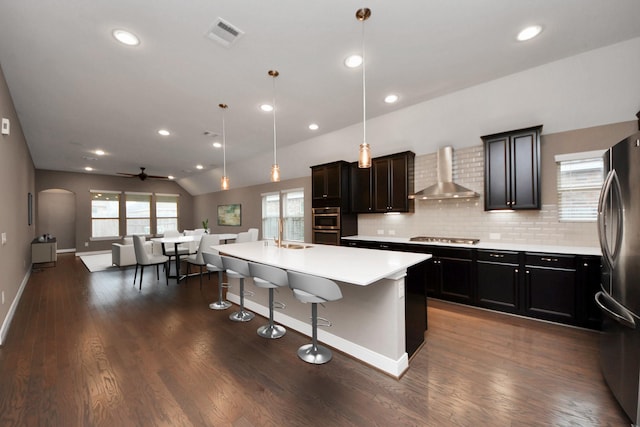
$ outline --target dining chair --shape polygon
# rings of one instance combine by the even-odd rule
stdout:
[[[157,280],[159,280],[159,265],[162,264],[165,266],[165,276],[168,287],[168,264],[169,258],[164,255],[153,255],[148,253],[145,249],[145,236],[135,235],[133,237],[134,250],[136,259],[136,267],[133,284],[135,287],[135,283],[139,265],[140,267],[140,277],[139,290],[141,290],[144,268],[145,266],[154,265],[156,266],[156,270]]]
[[[253,241],[251,239],[251,235],[248,231],[246,232],[242,232],[238,233],[236,240],[235,238],[235,243],[240,243]]]
[[[198,248],[196,253],[188,256],[186,259],[187,265],[187,270],[186,279],[187,283],[190,273],[190,266],[195,265],[199,267],[200,284],[200,288],[202,288],[202,279],[203,267],[206,267],[207,264],[203,257],[203,252],[211,251],[210,246],[219,245],[219,237],[216,235],[204,234],[201,238],[199,243]]]

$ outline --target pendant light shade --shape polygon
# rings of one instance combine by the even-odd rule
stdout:
[[[222,145],[223,151],[223,175],[221,179],[221,190],[229,190],[229,178],[226,172],[226,137],[225,116],[225,112],[228,107],[226,104],[219,104],[219,106],[222,110],[222,137],[223,141]]]
[[[274,158],[273,163],[271,168],[270,177],[271,182],[280,182],[280,170],[279,166],[277,162],[277,143],[276,120],[276,100],[275,79],[279,76],[279,72],[275,70],[269,70],[267,74],[273,78],[273,139],[273,148]]]
[[[363,139],[359,149],[358,166],[360,168],[367,168],[371,167],[371,153],[369,144],[366,141],[366,71],[365,67],[366,63],[365,58],[365,33],[364,35],[365,22],[371,15],[371,10],[368,8],[364,8],[356,10],[356,19],[362,23],[362,87],[363,119]]]

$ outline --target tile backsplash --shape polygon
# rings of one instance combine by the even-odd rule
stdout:
[[[483,241],[571,246],[598,246],[597,229],[596,223],[559,222],[557,204],[543,205],[541,210],[507,212],[503,211],[485,212],[483,195],[484,191],[484,153],[482,145],[454,150],[453,175],[455,182],[479,193],[481,197],[462,200],[453,199],[443,200],[416,200],[414,213],[396,215],[374,214],[361,214],[358,218],[358,231],[360,235],[374,236],[379,235],[402,237],[421,235],[443,237],[477,238]],[[436,153],[415,157],[415,189],[420,190],[436,182]]]

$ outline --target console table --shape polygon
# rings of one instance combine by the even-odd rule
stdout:
[[[57,260],[57,242],[56,238],[50,238],[42,240],[39,240],[39,238],[35,238],[31,243],[31,248],[32,264],[36,264],[53,263],[55,267]]]

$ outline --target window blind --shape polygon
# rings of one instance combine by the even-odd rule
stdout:
[[[597,207],[600,191],[603,181],[604,167],[602,158],[597,157],[572,160],[558,161],[557,184],[559,215],[559,221],[586,222],[595,222],[597,218]]]

